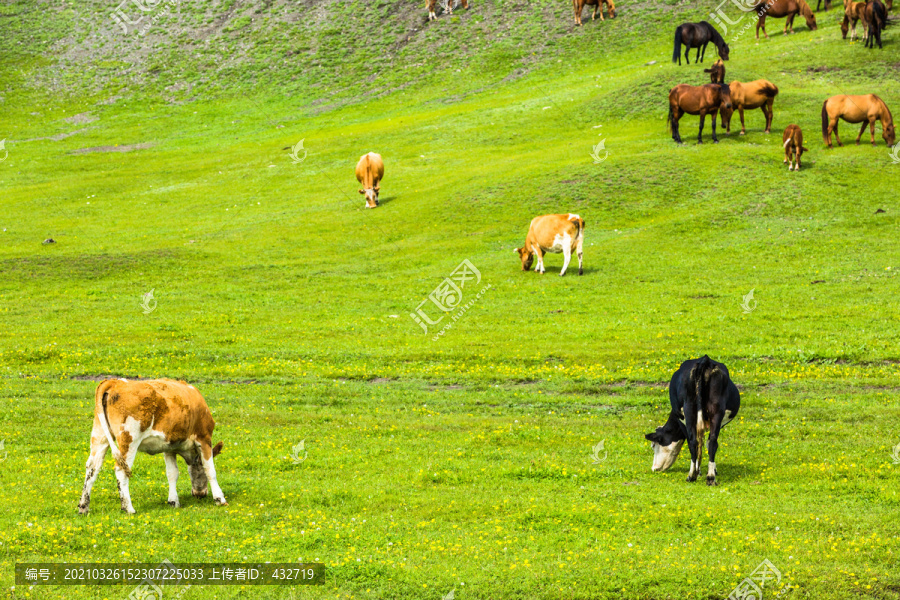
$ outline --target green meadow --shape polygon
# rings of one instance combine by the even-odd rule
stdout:
[[[0,9],[0,269],[0,594],[7,599],[127,599],[132,586],[22,586],[13,581],[16,562],[321,562],[327,566],[321,586],[198,586],[164,589],[165,599],[422,599],[724,599],[767,559],[779,573],[763,590],[764,599],[900,599],[900,298],[898,237],[900,168],[876,129],[876,146],[853,144],[859,127],[841,124],[843,147],[827,151],[821,137],[821,103],[831,95],[875,93],[900,112],[900,27],[885,30],[883,51],[840,39],[840,7],[818,14],[817,32],[796,19],[794,35],[781,35],[782,19],[768,19],[769,39],[756,43],[748,15],[730,32],[726,81],[766,78],[778,86],[772,134],[764,134],[761,110],[746,111],[747,135],[739,136],[739,118],[712,144],[710,118],[697,145],[697,116],[681,119],[682,147],[666,132],[667,90],[680,83],[702,84],[716,51],[709,45],[704,66],[671,64],[674,26],[707,19],[716,6],[660,0],[620,3],[618,18],[575,28],[569,1],[477,0],[429,24],[423,2],[321,0],[155,4],[147,34],[114,23],[114,2],[61,3],[3,0]],[[106,377],[186,379],[205,395],[225,447],[215,464],[228,507],[191,497],[187,468],[180,460],[180,509],[169,508],[163,458],[138,455],[130,485],[136,515],[122,514],[110,455],[93,490],[90,515],[78,515],[97,384]],[[648,434],[667,420],[669,378],[683,360],[705,355],[726,363],[743,396],[740,416],[721,433],[717,487],[687,483],[688,449],[667,473],[652,473]],[[533,216],[573,212],[586,220],[583,277],[574,261],[561,278],[562,255],[548,255],[546,275],[522,272],[517,254]],[[380,207],[368,211],[353,172],[357,159],[371,150],[385,158]],[[445,314],[429,299],[465,261],[477,271]],[[792,173],[782,163],[781,131],[792,122],[804,130],[803,169]],[[436,322],[425,330],[411,317],[419,308]]]

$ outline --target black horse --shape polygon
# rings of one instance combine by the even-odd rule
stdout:
[[[729,60],[729,47],[716,29],[709,22],[703,21],[699,23],[684,23],[676,28],[674,42],[673,62],[677,62],[681,65],[680,47],[683,43],[687,48],[685,52],[685,59],[689,65],[689,53],[691,48],[697,48],[697,54],[694,62],[702,62],[708,42],[712,42],[716,45],[720,57],[724,60]]]

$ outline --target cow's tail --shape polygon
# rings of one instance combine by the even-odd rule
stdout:
[[[575,216],[577,217],[573,220],[579,229],[576,233],[576,240],[583,238],[583,233],[585,226],[585,222],[583,218],[579,216]]]
[[[682,41],[682,27],[678,26],[675,33],[674,40],[674,49],[672,61],[673,63],[678,61],[681,49]]]
[[[114,459],[117,465],[130,477],[130,471],[118,447],[112,434],[109,421],[107,408],[109,401],[109,390],[113,385],[115,380],[105,380],[98,385],[95,395],[95,414],[98,420],[109,445]]]
[[[691,374],[693,380],[698,409],[704,413],[704,421],[706,418],[705,411],[709,395],[709,378],[707,374],[713,367],[713,361],[705,354],[695,366]]]

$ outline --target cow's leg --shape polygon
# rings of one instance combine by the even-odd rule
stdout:
[[[115,472],[119,489],[122,510],[130,514],[135,513],[130,496],[129,485],[132,467],[141,441],[138,423],[129,418],[126,422],[126,426],[117,438],[116,442],[120,452],[120,458],[116,461]],[[138,426],[128,428],[129,422]]]
[[[583,259],[582,261],[583,253],[583,232],[578,240],[576,250],[578,258],[579,264],[579,275],[583,275]]]
[[[723,414],[721,411],[711,418],[709,439],[707,447],[709,457],[708,460],[708,472],[706,480],[708,486],[718,485],[716,478],[716,455],[718,447],[718,436],[720,431],[723,418]]]
[[[173,453],[164,453],[166,471],[169,487],[168,498],[167,503],[175,508],[180,507],[180,504],[177,491],[177,482],[179,474],[179,471],[176,460],[176,455]]]
[[[91,443],[91,451],[86,464],[86,472],[83,490],[78,506],[80,514],[87,514],[89,510],[90,494],[93,486],[99,474],[104,458],[109,447],[108,443],[102,431],[96,430],[92,432]]]
[[[560,273],[560,276],[564,276],[570,261],[571,257],[571,244],[564,241],[563,248],[564,264]]]
[[[694,482],[698,478],[701,447],[701,442],[698,438],[697,433],[697,412],[691,402],[686,402],[684,406],[685,425],[687,432],[687,436],[688,444],[691,456],[691,464],[687,479],[688,482]]]
[[[227,502],[217,482],[216,474],[213,457],[212,449],[209,443],[204,442],[200,442],[200,457],[201,463],[207,478],[209,487],[214,499],[218,505],[227,505]]]
[[[544,254],[539,246],[534,245],[532,248],[534,252],[535,258],[535,272],[539,273],[544,274],[545,270],[544,271],[543,258]]]

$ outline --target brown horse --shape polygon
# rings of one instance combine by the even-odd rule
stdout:
[[[842,146],[838,133],[839,118],[849,123],[862,123],[862,127],[856,141],[858,145],[867,125],[870,126],[872,144],[875,145],[875,122],[880,120],[883,128],[882,136],[888,146],[893,146],[895,142],[895,131],[890,111],[882,99],[873,94],[866,95],[840,95],[831,97],[823,103],[822,112],[822,131],[824,141],[828,148],[832,148],[831,136],[833,132],[838,145]]]
[[[704,72],[710,74],[711,83],[723,83],[725,75],[725,69],[723,61],[719,58],[712,66],[710,69],[704,69]]]
[[[716,129],[717,114],[719,110],[727,110],[731,108],[730,89],[726,84],[711,84],[699,86],[693,86],[685,84],[678,85],[670,90],[669,99],[670,109],[668,115],[667,124],[676,143],[683,144],[679,131],[679,120],[685,114],[700,115],[700,122],[698,136],[698,144],[702,142],[702,131],[706,115],[712,114],[712,139],[717,144]]]
[[[722,126],[726,128],[726,133],[730,133],[730,122],[735,108],[738,110],[742,127],[740,135],[746,134],[744,118],[744,109],[752,109],[761,108],[765,116],[766,122],[764,133],[770,133],[773,119],[773,107],[774,99],[779,90],[775,84],[763,79],[745,83],[734,81],[729,84],[733,108],[721,111]]]
[[[825,10],[826,11],[830,10],[832,4],[831,0],[824,0]],[[822,4],[823,0],[818,0],[817,5],[816,12],[818,12]]]
[[[615,18],[616,14],[615,4],[613,0],[573,0],[573,5],[575,13],[575,26],[582,26],[581,14],[585,6],[594,6],[594,8],[591,19],[593,21],[599,11],[600,20],[604,22],[603,11],[603,4],[607,4],[608,13],[610,18]]]
[[[846,40],[847,33],[852,27],[851,42],[857,37],[856,30],[857,23],[862,20],[865,36],[868,37],[868,27],[865,15],[866,1],[856,2],[852,0],[844,0],[845,15],[841,25],[842,37]]]
[[[705,51],[709,42],[713,42],[717,48],[720,58],[728,61],[730,48],[721,35],[709,22],[703,21],[699,23],[684,23],[676,28],[674,39],[673,63],[677,61],[681,65],[680,49],[682,44],[686,46],[685,59],[689,65],[689,53],[691,48],[697,48],[695,62],[702,62],[705,55]]]
[[[868,0],[865,7],[863,19],[867,26],[866,47],[873,49],[876,41],[880,49],[883,49],[881,39],[881,32],[887,25],[887,13],[885,5],[879,0]]]
[[[783,146],[785,153],[784,164],[789,164],[789,170],[795,170],[793,163],[794,156],[796,156],[796,170],[800,171],[802,152],[809,152],[803,145],[802,131],[799,126],[792,124],[783,131]]]
[[[816,18],[811,9],[805,0],[770,0],[767,2],[758,2],[753,10],[758,14],[758,22],[756,28],[756,39],[759,40],[759,30],[762,29],[764,36],[768,37],[765,30],[765,23],[766,17],[781,18],[786,18],[784,33],[787,34],[789,29],[792,34],[794,17],[798,14],[803,15],[810,30],[817,30]]]

